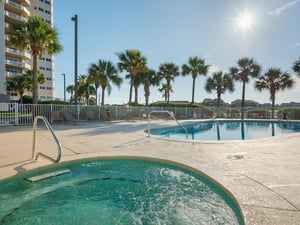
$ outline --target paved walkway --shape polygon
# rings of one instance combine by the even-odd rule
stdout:
[[[168,160],[187,165],[205,173],[224,185],[237,199],[241,206],[247,225],[259,224],[282,225],[295,225],[300,224],[300,134],[293,134],[277,137],[261,139],[240,141],[201,141],[197,142],[189,141],[175,141],[153,137],[149,138],[142,130],[147,129],[147,122],[97,123],[89,123],[73,125],[57,125],[53,127],[63,146],[62,162],[80,158],[111,156],[130,156],[149,157]],[[32,136],[32,127],[0,127],[0,179],[34,168],[50,164],[44,159],[36,161],[31,160]],[[39,127],[37,134],[37,150],[53,156],[57,148],[47,130]],[[173,122],[160,122],[152,126],[159,126],[168,124]]]

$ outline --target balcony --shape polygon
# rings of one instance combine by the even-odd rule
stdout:
[[[18,57],[26,58],[27,59],[31,59],[31,54],[25,51],[24,52],[20,52],[19,50],[12,48],[6,47],[6,52],[8,55],[12,55]]]
[[[6,41],[10,41],[10,39],[9,35],[5,35],[5,39]]]
[[[6,10],[5,15],[6,17],[7,15],[7,18],[20,21],[24,21],[25,19],[25,18],[21,16],[11,12],[7,12]]]
[[[30,5],[30,1],[28,0],[14,0],[14,2],[21,4],[27,7],[31,6]]]
[[[6,71],[6,77],[13,77],[18,75],[20,73],[16,72]]]
[[[7,4],[8,11],[17,12],[19,14],[21,14],[25,16],[29,16],[30,15],[30,11],[25,7],[22,5],[10,0],[5,0],[6,6]]]
[[[10,24],[5,22],[5,27],[6,29],[10,29],[11,27],[11,25]]]
[[[31,64],[27,63],[22,63],[23,67],[27,69],[27,70],[31,70],[32,68]]]
[[[13,66],[11,67],[24,68],[28,70],[31,70],[31,65],[27,63],[18,61],[17,60],[7,59],[6,60],[6,65]]]

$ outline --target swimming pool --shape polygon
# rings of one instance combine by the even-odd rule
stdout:
[[[198,224],[243,224],[243,218],[238,206],[228,193],[213,182],[194,172],[169,164],[145,160],[136,160],[117,159],[113,160],[92,160],[64,165],[38,172],[33,172],[0,182],[0,224],[44,224],[65,224],[103,224],[107,225],[126,224]],[[43,173],[50,173],[64,168],[70,169],[69,173],[34,182],[30,182],[24,179]]]
[[[267,137],[277,136],[289,133],[300,132],[300,123],[287,121],[243,121],[245,122],[237,121],[218,121],[214,121],[200,122],[184,126],[188,131],[188,138],[195,140],[228,140],[251,139]],[[186,132],[179,125],[178,127],[160,128],[155,129],[151,129],[151,134],[166,137],[185,139],[186,137]]]

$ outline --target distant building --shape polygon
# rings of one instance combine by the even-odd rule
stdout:
[[[14,47],[10,41],[9,36],[10,28],[10,24],[19,21],[23,21],[30,16],[40,16],[45,22],[51,26],[53,26],[53,0],[2,0],[0,3],[0,94],[6,94],[6,77],[15,76],[24,72],[32,69],[32,62],[31,55],[28,51],[21,52]],[[39,61],[39,71],[45,75],[45,83],[39,86],[38,95],[40,100],[52,100],[54,97],[54,57],[51,55],[44,55]],[[11,95],[10,100],[15,101],[20,98],[14,93],[7,93]]]
[[[289,103],[283,103],[279,106],[284,107],[300,107],[300,103],[295,102],[291,102]]]

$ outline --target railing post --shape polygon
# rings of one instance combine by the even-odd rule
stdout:
[[[47,159],[55,163],[59,162],[61,158],[61,154],[62,148],[61,144],[59,140],[55,134],[53,130],[46,117],[41,116],[37,116],[34,118],[33,125],[33,137],[32,154],[32,159],[34,159],[35,151],[36,137],[37,123],[38,119],[44,120],[43,121],[47,128],[51,133],[58,146],[58,155],[56,159],[51,158],[51,157],[44,154],[40,152],[36,154],[36,158],[37,160],[38,156],[42,156]]]

